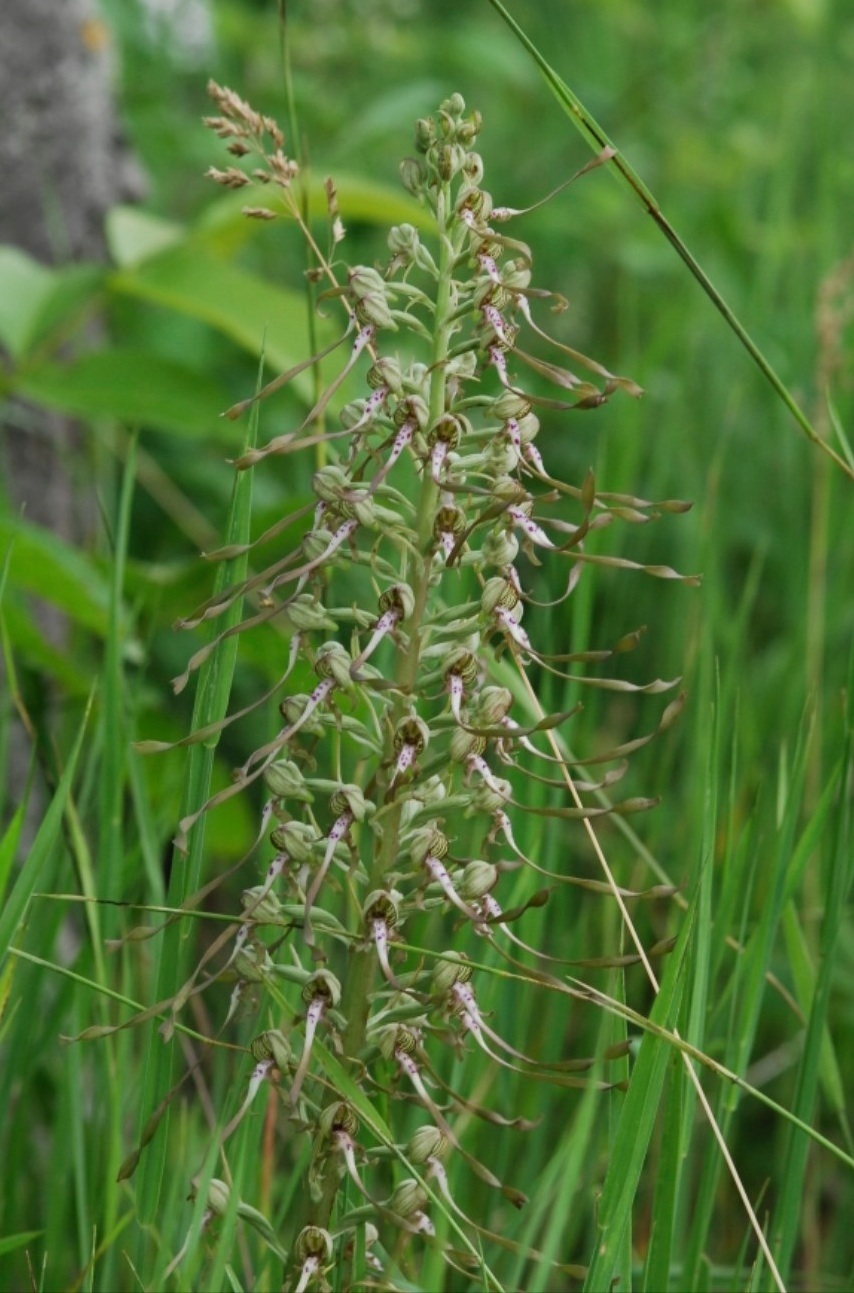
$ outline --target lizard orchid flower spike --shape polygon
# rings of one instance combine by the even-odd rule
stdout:
[[[251,996],[271,1018],[225,1137],[253,1135],[256,1098],[266,1084],[287,1095],[279,1117],[282,1173],[300,1171],[284,1286],[291,1293],[350,1286],[359,1249],[372,1283],[395,1290],[402,1270],[415,1283],[419,1254],[429,1245],[458,1270],[458,1252],[434,1237],[429,1180],[471,1236],[469,1258],[502,1237],[467,1218],[453,1200],[446,1155],[519,1207],[524,1197],[463,1145],[472,1116],[504,1135],[532,1126],[483,1106],[471,1094],[498,1069],[569,1086],[568,1066],[585,1067],[591,1059],[540,1061],[487,1022],[490,979],[510,956],[507,945],[551,959],[508,928],[548,901],[566,875],[538,888],[538,833],[524,827],[550,813],[560,823],[608,808],[566,805],[566,790],[538,773],[546,760],[592,796],[613,782],[572,780],[566,769],[559,734],[576,713],[537,714],[513,680],[530,667],[564,676],[555,666],[581,658],[589,668],[580,682],[621,691],[656,693],[673,685],[624,683],[595,672],[637,641],[630,634],[612,650],[550,656],[537,649],[536,615],[521,623],[526,606],[556,606],[602,568],[637,569],[668,580],[677,572],[597,554],[591,540],[604,524],[637,523],[686,506],[598,493],[590,472],[579,485],[563,482],[547,470],[539,415],[575,417],[637,386],[547,335],[535,317],[543,300],[560,312],[567,303],[557,294],[535,287],[532,252],[505,234],[514,208],[496,207],[477,150],[481,119],[457,93],[416,126],[415,154],[400,167],[404,187],[427,209],[422,225],[400,223],[389,234],[387,264],[342,268],[343,232],[334,185],[327,183],[330,252],[303,218],[298,166],[288,158],[283,133],[231,91],[212,86],[218,114],[207,122],[231,152],[229,167],[211,177],[225,187],[264,190],[252,219],[273,219],[279,209],[303,232],[328,315],[344,310],[317,352],[227,411],[233,420],[338,352],[344,357],[305,417],[234,462],[240,472],[312,449],[311,497],[238,551],[252,554],[253,573],[223,589],[180,625],[188,630],[249,604],[249,609],[193,655],[180,686],[220,648],[263,634],[278,674],[289,643],[287,668],[263,702],[279,710],[230,785],[182,820],[178,843],[200,828],[200,818],[263,778],[267,797],[253,854],[262,882],[247,887],[228,973],[238,974],[243,1009]],[[562,597],[538,602],[540,565],[557,567]],[[622,765],[649,736],[625,741],[591,759]],[[441,1057],[448,1047],[472,1076],[449,1087]],[[585,376],[529,353],[547,339]],[[252,706],[203,731],[211,745],[226,724],[249,715]],[[489,963],[478,966],[478,998],[463,946]],[[432,1125],[412,1133],[413,1104],[426,1111]],[[229,560],[238,549],[223,547],[211,560]],[[528,786],[543,785],[535,808]]]

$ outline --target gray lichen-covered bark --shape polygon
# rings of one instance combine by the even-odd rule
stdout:
[[[75,260],[99,258],[103,251],[103,217],[108,207],[127,193],[132,174],[121,146],[111,91],[109,36],[90,0],[5,0],[0,5],[0,198],[0,242],[12,244],[45,263],[60,264]],[[28,519],[49,526],[70,540],[77,536],[66,456],[75,439],[65,419],[29,409],[9,412],[3,429],[5,486],[10,506],[25,509]]]
[[[110,36],[90,0],[2,0],[0,12],[0,242],[10,243],[47,264],[99,259],[104,251],[104,214],[115,201],[130,197],[137,178],[126,150],[122,148],[111,88]],[[23,508],[28,519],[50,527],[69,540],[79,538],[68,461],[75,448],[75,431],[67,420],[42,410],[13,408],[6,411],[3,433],[5,490],[10,508]]]
[[[111,55],[109,34],[92,0],[0,0],[0,237],[0,242],[13,245],[47,265],[102,258],[104,215],[111,204],[133,196],[134,167],[121,143],[111,88]],[[10,510],[50,529],[69,542],[80,542],[83,530],[79,514],[92,512],[90,498],[80,507],[75,497],[73,464],[82,451],[78,431],[68,419],[41,409],[12,402],[0,412],[2,489]],[[42,632],[56,645],[62,645],[65,630],[61,617],[45,606],[33,608]]]

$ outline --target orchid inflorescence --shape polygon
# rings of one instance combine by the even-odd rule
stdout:
[[[436,219],[430,246],[409,223],[391,229],[386,267],[355,266],[340,283],[334,265],[303,226],[328,285],[322,295],[344,305],[344,331],[325,351],[228,411],[234,418],[340,345],[348,359],[299,427],[243,454],[238,470],[312,446],[323,450],[312,482],[315,502],[261,536],[254,553],[303,517],[305,528],[299,547],[204,605],[184,626],[215,620],[243,596],[253,609],[194,656],[180,686],[224,638],[265,623],[291,640],[279,694],[294,673],[316,681],[280,701],[278,731],[246,760],[234,783],[181,823],[179,844],[202,813],[254,782],[267,790],[259,837],[273,848],[263,882],[246,890],[228,965],[236,980],[229,1017],[247,987],[267,989],[271,1024],[251,1045],[255,1066],[224,1141],[242,1124],[258,1092],[275,1083],[285,1109],[284,1134],[312,1141],[304,1201],[287,1249],[287,1289],[345,1288],[358,1247],[369,1275],[390,1289],[403,1252],[436,1243],[437,1212],[444,1210],[470,1240],[469,1252],[448,1248],[446,1261],[476,1270],[481,1243],[502,1239],[463,1213],[453,1199],[445,1164],[455,1154],[502,1200],[518,1207],[523,1197],[467,1151],[454,1125],[459,1112],[519,1130],[530,1124],[489,1110],[445,1081],[441,1048],[480,1052],[496,1067],[572,1087],[589,1060],[538,1061],[499,1034],[478,1002],[479,961],[545,972],[556,961],[510,929],[551,892],[540,887],[509,910],[499,900],[503,877],[526,868],[557,885],[570,878],[547,871],[521,849],[514,826],[527,811],[523,774],[563,788],[551,812],[559,821],[608,811],[569,799],[568,786],[587,794],[613,785],[642,737],[589,761],[616,765],[597,782],[571,777],[557,731],[571,716],[538,711],[519,683],[529,666],[590,686],[663,693],[675,680],[633,684],[571,667],[604,661],[637,645],[639,629],[607,649],[550,655],[539,650],[524,623],[531,569],[546,559],[566,562],[564,600],[591,564],[633,565],[587,551],[588,536],[619,519],[639,524],[687,505],[597,493],[592,474],[576,487],[551,476],[538,445],[539,413],[593,409],[618,390],[637,397],[640,389],[547,334],[533,317],[540,302],[562,311],[563,299],[532,285],[532,253],[502,229],[516,211],[494,206],[475,145],[482,119],[455,94],[416,126],[416,156],[402,163],[402,182]],[[206,122],[251,169],[210,172],[222,186],[278,191],[289,214],[303,223],[292,189],[299,168],[284,155],[281,131],[230,91],[211,86],[219,114]],[[391,1092],[403,1128],[419,1108],[422,1123],[390,1144],[341,1087],[340,1065],[368,1101]],[[364,369],[366,394],[343,405],[339,430],[324,429],[323,416],[345,381]],[[444,919],[443,941],[407,954],[402,944],[407,926],[434,936]],[[527,391],[516,374],[520,364],[558,388],[561,398]],[[556,348],[563,363],[547,362],[519,345],[526,332]],[[332,185],[328,185],[333,249],[343,235]],[[273,218],[271,205],[247,207],[251,218]],[[659,730],[679,712],[678,699],[666,708]],[[278,1008],[284,991],[294,1012],[295,1023]],[[405,1163],[410,1174],[394,1183],[394,1161]],[[616,811],[642,809],[649,800],[627,800]],[[660,577],[681,578],[660,565],[647,570]]]

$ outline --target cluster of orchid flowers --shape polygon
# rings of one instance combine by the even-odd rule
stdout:
[[[499,1126],[525,1127],[449,1088],[430,1052],[438,1042],[479,1049],[492,1064],[571,1087],[590,1060],[543,1062],[518,1050],[491,1026],[477,999],[474,965],[463,952],[436,949],[430,965],[407,970],[400,930],[421,912],[445,912],[457,926],[516,966],[560,963],[519,938],[511,927],[549,895],[543,888],[509,912],[495,896],[503,875],[524,867],[562,883],[523,852],[514,835],[520,765],[548,785],[566,786],[530,769],[564,764],[552,732],[569,714],[522,718],[512,691],[498,680],[495,662],[503,652],[523,670],[531,663],[567,679],[566,664],[600,662],[637,644],[641,629],[605,650],[550,656],[538,651],[522,622],[529,596],[522,560],[540,564],[536,553],[559,555],[570,563],[565,590],[552,606],[570,595],[587,564],[632,564],[586,552],[586,536],[617,519],[640,523],[685,506],[596,493],[592,475],[577,489],[550,476],[537,445],[537,409],[591,409],[619,388],[638,396],[639,388],[546,335],[532,317],[536,301],[562,299],[531,286],[530,250],[495,228],[520,212],[496,207],[481,185],[484,164],[473,148],[481,121],[456,94],[416,127],[417,157],[402,164],[403,183],[436,216],[437,246],[431,251],[411,224],[392,229],[387,268],[356,267],[338,284],[332,263],[315,250],[346,313],[346,331],[321,354],[349,344],[348,360],[298,428],[244,453],[239,469],[322,442],[325,460],[313,477],[315,504],[287,517],[252,546],[258,549],[303,516],[308,526],[298,549],[202,607],[185,625],[214,620],[240,597],[253,599],[253,611],[193,656],[181,686],[223,638],[266,622],[291,637],[287,666],[275,689],[282,690],[298,662],[309,663],[317,684],[280,702],[280,731],[248,757],[232,785],[209,800],[202,813],[258,780],[267,790],[258,842],[268,838],[274,852],[262,883],[247,890],[227,967],[236,978],[229,1017],[248,986],[294,984],[302,1000],[297,1024],[264,1030],[251,1047],[255,1064],[241,1106],[222,1134],[227,1141],[272,1079],[297,1125],[314,1137],[304,1224],[291,1248],[287,1288],[328,1288],[325,1271],[352,1256],[356,1228],[363,1225],[368,1265],[383,1270],[382,1251],[404,1242],[433,1242],[436,1202],[471,1230],[507,1243],[464,1216],[453,1199],[444,1164],[450,1153],[460,1154],[479,1178],[518,1206],[523,1198],[466,1150],[451,1124],[454,1112],[466,1111]],[[207,121],[238,159],[253,155],[261,164],[250,176],[234,166],[211,174],[226,187],[272,183],[289,199],[295,168],[283,155],[279,130],[229,91],[212,87],[221,115]],[[358,1143],[359,1117],[324,1063],[323,1037],[369,1096],[386,1081],[417,1104],[429,1120],[398,1146]],[[314,431],[334,395],[363,363],[369,394],[343,406],[340,431]],[[365,1165],[388,1164],[395,1154],[415,1170],[383,1199],[366,1178]],[[600,383],[519,349],[522,327],[551,343]],[[517,361],[563,389],[566,400],[526,392],[514,376]],[[575,783],[586,791],[610,787],[644,736],[597,758],[618,765],[597,782]],[[664,692],[674,681],[635,685],[585,674],[577,681],[622,690]],[[377,601],[369,611],[352,598],[367,572]],[[263,935],[288,930],[284,961],[271,954]],[[336,1196],[345,1177],[363,1202],[345,1212]],[[604,810],[557,806],[547,811],[566,819]],[[316,355],[260,392],[262,398],[322,356]],[[562,499],[578,514],[574,523],[547,510]],[[673,721],[679,701],[670,704],[659,726]],[[393,355],[386,347],[392,333],[404,339]],[[648,805],[638,799],[619,806],[623,812]],[[228,412],[236,417],[254,402],[247,399]],[[181,822],[182,839],[201,813]],[[268,219],[269,209],[252,207],[247,214]],[[668,567],[650,573],[678,578]]]

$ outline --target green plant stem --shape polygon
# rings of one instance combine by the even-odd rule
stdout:
[[[439,492],[426,463],[422,471],[417,510],[418,555],[411,580],[415,605],[407,624],[408,636],[407,648],[398,655],[395,672],[396,695],[391,711],[382,767],[377,775],[378,799],[385,800],[395,759],[393,740],[399,722],[406,716],[415,690],[423,640],[423,623],[433,578],[432,567],[432,530]],[[444,412],[446,395],[445,365],[449,352],[453,306],[451,286],[453,268],[459,249],[448,234],[449,189],[446,185],[438,195],[436,212],[440,244],[428,424],[434,423]],[[366,1044],[371,992],[377,967],[372,948],[355,943],[351,948],[342,1000],[342,1011],[347,1021],[343,1042],[344,1053],[351,1057],[361,1054]],[[389,872],[396,866],[399,854],[402,801],[394,800],[384,814],[382,831],[370,871],[368,890],[382,888]],[[339,1175],[332,1170],[326,1172],[320,1200],[310,1208],[307,1223],[328,1229],[339,1185]],[[408,578],[408,557],[405,549],[401,561],[401,579]],[[331,1104],[340,1097],[332,1093]]]

